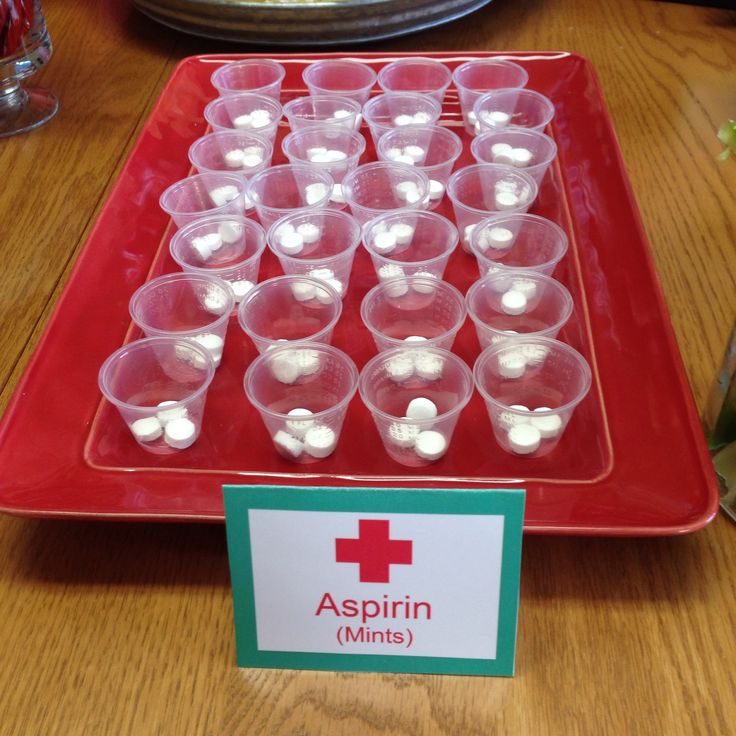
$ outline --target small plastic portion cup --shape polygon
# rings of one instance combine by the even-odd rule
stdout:
[[[152,337],[132,342],[120,348],[107,358],[99,372],[98,381],[100,389],[106,399],[115,405],[137,443],[147,451],[156,454],[171,454],[191,446],[199,436],[202,424],[207,393],[215,371],[211,356],[204,348],[188,340],[170,337]]]
[[[347,354],[331,346],[313,342],[300,342],[292,345],[277,347],[255,359],[245,373],[244,387],[247,398],[259,412],[276,450],[286,460],[303,464],[313,463],[330,456],[336,449],[349,404],[357,391],[358,373],[356,366]]]
[[[360,158],[365,150],[366,144],[364,137],[359,133],[340,126],[313,126],[287,135],[282,142],[282,149],[290,163],[306,163],[326,172],[332,177],[334,183],[330,201],[332,205],[341,208],[345,206],[341,183],[346,175],[357,167]]]
[[[583,356],[566,344],[554,339],[542,337],[509,339],[485,349],[476,361],[474,368],[475,384],[484,399],[497,442],[508,453],[531,458],[547,455],[555,448],[564,432],[576,407],[585,397],[591,386],[591,371]]]
[[[399,348],[380,353],[366,364],[360,374],[359,389],[361,398],[371,413],[387,454],[400,464],[411,467],[425,466],[440,459],[448,450],[454,430],[461,412],[471,398],[473,390],[473,378],[470,369],[459,357],[447,351],[434,347]]]
[[[328,173],[308,164],[285,164],[268,168],[255,176],[247,183],[246,196],[253,202],[259,219],[266,230],[277,220],[298,210],[323,208],[327,205],[332,195],[334,182]]]
[[[229,216],[216,216],[198,220],[177,231],[170,243],[170,252],[174,260],[185,272],[210,274],[228,282],[238,303],[257,283],[260,260],[266,244],[265,232],[259,224],[248,218]]]
[[[508,166],[492,164],[474,164],[458,170],[449,179],[447,191],[454,210],[463,248],[469,253],[471,234],[480,221],[493,216],[499,216],[509,213],[526,212],[535,200],[538,190],[536,182],[526,173]]]
[[[447,350],[451,349],[456,335],[465,320],[467,311],[463,295],[453,286],[446,282],[433,278],[418,276],[410,276],[403,278],[396,278],[379,283],[368,292],[361,303],[361,319],[370,332],[379,352],[399,347],[437,347]]]
[[[160,207],[174,220],[177,227],[182,227],[198,219],[214,215],[243,215],[245,210],[245,184],[242,178],[237,175],[211,172],[193,175],[174,183],[163,192],[159,200]]]
[[[147,337],[160,336],[187,338],[199,344],[210,353],[215,367],[219,367],[222,357],[229,318],[234,306],[234,295],[228,283],[210,274],[178,272],[158,277],[145,283],[134,292],[129,303],[129,311],[132,319]]]
[[[483,94],[492,90],[504,88],[524,88],[528,81],[528,74],[524,68],[510,61],[486,58],[471,60],[460,65],[454,71],[452,77],[458,93],[461,110],[466,131],[472,135],[476,133],[476,118],[473,109],[476,100]]]
[[[368,65],[360,62],[347,59],[323,59],[307,66],[304,71],[302,76],[311,96],[323,95],[347,97],[362,105],[366,103],[377,76],[375,71]]]
[[[226,130],[239,130],[256,133],[273,142],[275,138],[283,110],[279,102],[270,97],[251,93],[239,93],[223,97],[219,97],[207,104],[204,110],[204,116],[206,120],[215,131]]]
[[[284,67],[279,63],[270,59],[247,59],[224,64],[211,75],[211,83],[217,89],[219,96],[228,96],[243,92],[256,93],[279,100],[283,80],[286,72]]]
[[[376,218],[368,222],[363,228],[363,243],[371,257],[379,282],[412,275],[442,279],[450,256],[458,244],[458,233],[453,223],[446,218],[433,212],[412,211],[404,213],[393,213]]]
[[[386,65],[378,72],[378,84],[384,92],[412,92],[430,96],[442,104],[447,89],[451,81],[452,76],[448,67],[438,60],[422,57],[412,57],[397,60]]]
[[[462,153],[462,141],[457,135],[447,128],[437,125],[430,126],[406,126],[393,129],[382,135],[378,144],[377,153],[380,160],[401,162],[414,166],[425,173],[430,181],[430,209],[436,208],[441,202],[444,196],[449,178],[456,161]]]
[[[545,96],[535,91],[526,89],[503,89],[486,93],[477,99],[473,108],[476,119],[476,130],[478,134],[488,131],[496,131],[511,127],[542,131],[553,118],[555,110],[553,103]]]
[[[293,214],[280,219],[270,229],[267,238],[270,250],[277,256],[285,274],[307,275],[325,282],[343,298],[347,295],[354,254],[361,240],[361,228],[357,220],[347,213],[332,209],[317,209]]]
[[[342,312],[342,302],[336,291],[323,281],[309,276],[286,275],[265,280],[250,291],[241,302],[238,309],[238,322],[245,333],[251,339],[260,354],[277,347],[284,342],[307,341],[330,344],[335,326]]]
[[[564,231],[555,223],[545,218],[527,213],[488,218],[480,222],[472,231],[470,239],[470,250],[476,257],[481,278],[499,272],[507,273],[520,270],[532,271],[550,276],[567,251],[568,239]]]
[[[552,138],[538,131],[511,128],[495,132],[489,131],[474,138],[471,144],[471,152],[477,163],[489,163],[509,165],[521,168],[534,179],[539,187],[550,165],[557,154],[557,145]]]
[[[547,276],[532,271],[520,271],[512,273],[502,272],[484,278],[472,284],[466,295],[466,302],[468,314],[475,326],[481,349],[519,335],[526,337],[546,337],[555,338],[572,313],[573,301],[569,292],[561,283]]]
[[[342,193],[354,217],[363,225],[373,218],[392,212],[416,210],[426,210],[429,204],[429,180],[425,173],[405,164],[384,161],[361,165],[345,176],[342,183]]]
[[[402,93],[386,93],[378,95],[365,104],[363,111],[363,116],[369,127],[376,148],[381,136],[394,128],[412,125],[435,125],[440,117],[442,109],[441,104],[435,99],[426,95],[404,92]]]
[[[362,122],[362,105],[354,100],[344,97],[327,95],[309,96],[293,99],[284,105],[283,110],[292,132],[297,132],[306,128],[328,125],[358,131]]]
[[[199,173],[218,172],[225,172],[239,175],[245,181],[271,165],[273,150],[272,142],[257,134],[233,130],[215,132],[204,136],[195,141],[189,149],[188,156],[191,163]]]

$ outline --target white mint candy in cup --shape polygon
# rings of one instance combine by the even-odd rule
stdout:
[[[437,347],[450,350],[456,336],[466,317],[466,309],[464,297],[455,287],[440,279],[418,276],[408,276],[403,278],[391,279],[378,284],[367,293],[361,304],[361,320],[370,331],[379,352],[395,348],[403,348],[419,344],[424,348]]]
[[[353,216],[363,225],[373,218],[392,212],[427,209],[430,201],[429,180],[425,174],[412,166],[391,161],[383,161],[360,165],[344,177],[342,184],[342,194]]]
[[[546,455],[554,450],[563,434],[576,408],[589,392],[592,380],[591,370],[583,356],[568,345],[552,338],[519,336],[509,339],[486,348],[477,359],[474,369],[475,384],[485,401],[496,441],[506,451],[521,457],[533,458]]]
[[[228,96],[239,93],[246,92],[264,95],[279,101],[281,86],[286,73],[284,66],[274,60],[268,59],[246,59],[226,63],[211,74],[211,83],[217,90],[220,96]]]
[[[470,238],[470,249],[477,261],[480,277],[502,272],[510,276],[516,271],[531,271],[550,276],[567,251],[568,239],[564,231],[555,223],[543,217],[525,213],[491,217],[479,222],[472,232]]]
[[[257,282],[260,260],[266,245],[266,237],[262,227],[252,220],[241,216],[221,215],[198,220],[177,231],[170,242],[170,254],[184,272],[210,274],[228,282],[233,292],[236,305]]]
[[[267,236],[269,247],[279,260],[285,274],[312,276],[325,282],[343,298],[347,295],[354,256],[361,239],[361,225],[348,213],[332,209],[315,209],[289,215],[279,220],[271,227]]]
[[[374,97],[365,104],[363,111],[364,118],[369,128],[374,144],[377,148],[382,135],[397,127],[420,125],[435,125],[440,118],[442,109],[440,103],[435,99],[426,95],[407,92],[385,93]]]
[[[238,306],[238,321],[241,328],[252,341],[259,354],[281,346],[283,342],[309,341],[328,344],[342,312],[342,301],[334,288],[320,279],[307,276],[287,275],[264,280],[248,292]],[[308,371],[310,366],[302,366],[301,371]],[[289,367],[284,366],[288,373]]]
[[[481,95],[489,91],[504,88],[520,88],[525,87],[528,81],[528,74],[524,68],[514,62],[502,59],[485,58],[471,60],[462,64],[455,69],[452,76],[457,91],[466,132],[472,135],[477,133],[476,125],[477,121],[473,112],[474,104]]]
[[[271,167],[251,178],[247,185],[246,194],[253,203],[260,222],[267,230],[280,218],[297,211],[327,207],[332,194],[334,182],[328,173],[308,164],[286,164]]]
[[[190,447],[197,439],[200,433],[208,388],[215,373],[214,363],[206,350],[195,343],[181,338],[169,337],[151,337],[129,343],[113,353],[100,368],[98,379],[100,390],[108,401],[115,405],[136,442],[147,451],[156,454],[171,454]],[[167,406],[166,412],[159,409],[162,404]]]
[[[383,352],[369,361],[360,373],[359,388],[361,399],[371,413],[387,454],[400,464],[411,467],[421,467],[440,460],[448,451],[454,430],[461,412],[470,399],[473,391],[472,372],[461,359],[448,351],[435,347],[398,348]],[[439,366],[432,376],[423,376],[416,372],[404,381],[396,381],[395,366],[397,362],[411,360],[420,355]]]
[[[229,318],[235,303],[233,291],[227,282],[213,275],[204,273],[180,272],[161,276],[144,283],[132,296],[129,303],[129,310],[132,320],[148,337],[163,336],[186,338],[199,344],[208,350],[216,368],[221,364]]]
[[[441,105],[447,89],[451,81],[451,73],[448,67],[440,61],[434,59],[421,57],[409,57],[394,61],[382,67],[378,74],[378,84],[384,92],[411,92],[431,96]]]
[[[438,279],[442,279],[449,259],[458,244],[458,233],[453,223],[446,218],[433,212],[423,211],[414,211],[403,213],[393,213],[370,220],[363,228],[363,244],[370,255],[379,280],[384,280],[381,275],[393,273],[398,276],[410,276],[414,275]],[[418,288],[431,293],[433,286],[417,283]]]
[[[206,105],[204,109],[204,117],[214,131],[236,130],[251,133],[255,133],[272,142],[276,137],[278,126],[283,114],[283,108],[277,100],[263,95],[245,92],[217,98]]]
[[[522,128],[541,132],[551,121],[554,116],[555,109],[553,103],[548,98],[536,91],[525,89],[510,88],[491,91],[478,98],[474,105],[473,110],[477,123],[476,133],[480,134],[489,131],[511,128]]]
[[[344,128],[351,131],[357,131],[360,127],[362,120],[362,105],[349,98],[331,95],[310,96],[295,98],[284,105],[283,111],[292,132],[296,132],[311,127],[328,125],[334,127]]]
[[[567,322],[573,310],[573,300],[567,289],[559,282],[545,275],[529,271],[508,272],[503,271],[479,280],[470,287],[466,295],[468,314],[475,326],[481,349],[516,336],[531,337],[541,336],[554,338]],[[522,310],[510,310],[507,305],[510,295],[524,305]]]
[[[343,352],[329,345],[307,342],[297,342],[286,346],[279,346],[262,354],[248,366],[244,379],[244,387],[247,398],[259,412],[276,451],[289,462],[308,464],[327,458],[336,451],[348,406],[357,389],[358,371],[351,358]],[[300,358],[307,354],[311,368],[309,372],[300,371]],[[296,366],[296,378],[285,382],[286,366]]]
[[[187,177],[172,184],[161,195],[159,201],[160,206],[173,220],[177,227],[182,227],[198,219],[209,216],[225,214],[243,215],[245,211],[245,183],[241,177],[231,173],[210,172]]]
[[[320,60],[307,66],[302,73],[303,80],[309,91],[310,95],[315,96],[333,95],[349,98],[362,105],[366,103],[376,80],[377,74],[368,64],[348,59],[333,58]]]
[[[527,173],[522,170],[499,164],[474,164],[455,171],[448,181],[447,193],[452,203],[463,249],[470,253],[470,241],[475,227],[483,220],[490,217],[513,213],[525,213],[535,200],[538,192],[537,184]]]
[[[389,161],[402,161],[416,167],[425,173],[430,181],[430,209],[436,208],[443,200],[449,178],[456,162],[462,152],[462,140],[448,128],[437,125],[421,126],[412,126],[395,128],[383,134],[378,142],[377,153],[379,159]]]

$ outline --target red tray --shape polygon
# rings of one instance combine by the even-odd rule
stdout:
[[[570,236],[571,248],[555,274],[573,293],[576,311],[560,337],[582,352],[593,366],[593,390],[577,410],[557,450],[546,458],[528,459],[505,454],[495,443],[483,403],[477,393],[462,415],[448,455],[429,468],[409,470],[387,458],[370,417],[357,398],[352,403],[338,450],[331,458],[309,467],[290,465],[275,454],[258,416],[242,394],[242,375],[256,352],[232,320],[222,364],[210,389],[202,434],[191,450],[171,456],[151,455],[140,449],[113,408],[100,398],[96,374],[105,357],[126,341],[140,336],[131,326],[126,306],[133,291],[152,275],[177,270],[168,253],[170,224],[157,202],[166,186],[190,173],[187,147],[207,130],[202,108],[216,94],[209,81],[212,70],[236,55],[185,58],[172,75],[92,232],[0,427],[0,511],[29,516],[183,520],[222,520],[222,483],[356,486],[525,487],[527,491],[525,530],[539,534],[664,535],[694,531],[711,521],[719,504],[715,478],[619,150],[596,76],[586,59],[566,53],[505,53],[529,71],[529,87],[550,96],[557,110],[551,129],[560,153],[532,211],[559,222]],[[333,343],[351,353],[360,367],[375,352],[367,331],[360,323],[358,304],[375,280],[367,253],[358,251],[343,315]],[[300,76],[305,65],[325,55],[272,55],[287,66],[282,101],[305,93]],[[464,291],[478,275],[474,259],[458,249],[450,261],[446,277]],[[480,349],[469,319],[456,340],[455,351],[472,365]],[[463,135],[456,94],[449,90],[442,121]],[[492,54],[435,54],[452,68],[469,58]],[[268,252],[262,260],[261,279],[279,273],[275,259]],[[397,56],[355,54],[377,69]],[[467,145],[458,166],[472,163]],[[370,140],[364,161],[374,157]],[[451,217],[449,203],[439,210]]]

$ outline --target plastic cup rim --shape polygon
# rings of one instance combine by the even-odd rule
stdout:
[[[221,96],[228,96],[232,93],[248,92],[250,90],[231,90],[219,83],[219,78],[224,74],[223,69],[230,69],[238,67],[267,66],[275,71],[277,78],[273,81],[267,84],[251,89],[255,94],[260,90],[267,89],[282,84],[286,74],[286,70],[284,66],[275,60],[266,58],[259,58],[257,59],[243,59],[227,62],[214,71],[210,78],[211,83],[218,91]]]
[[[397,137],[399,132],[403,132],[407,128],[413,132],[424,131],[430,131],[434,134],[443,135],[452,141],[455,152],[443,162],[432,164],[428,166],[421,165],[415,165],[414,168],[425,171],[447,166],[449,164],[454,165],[462,153],[463,149],[462,139],[447,127],[435,123],[426,125],[413,125],[397,127],[393,127],[381,136],[376,147],[377,153],[382,160],[387,161],[393,160],[385,157],[385,151],[389,146],[388,140],[392,136]]]
[[[394,128],[396,126],[387,126],[383,123],[372,120],[373,109],[383,101],[392,98],[412,99],[417,101],[428,102],[436,115],[435,122],[440,118],[442,111],[442,106],[436,99],[429,94],[410,92],[382,92],[366,102],[363,108],[363,116],[367,123],[371,126]]]
[[[554,139],[542,131],[530,128],[514,127],[507,127],[506,129],[500,130],[487,130],[472,139],[470,150],[471,154],[475,158],[477,163],[494,163],[480,157],[479,148],[488,138],[495,137],[501,137],[508,134],[528,136],[541,139],[551,147],[551,154],[544,159],[522,169],[525,171],[535,170],[543,166],[549,166],[557,155],[557,145]]]
[[[188,158],[191,164],[197,169],[204,168],[207,170],[203,173],[219,173],[219,172],[243,176],[248,172],[245,170],[224,169],[220,170],[202,166],[195,160],[197,151],[207,143],[216,138],[236,137],[241,136],[249,138],[255,138],[257,142],[264,145],[265,149],[264,161],[268,161],[272,158],[274,150],[273,142],[261,134],[244,130],[233,128],[215,130],[202,136],[192,143],[188,150]]]
[[[218,97],[210,101],[203,110],[203,114],[208,124],[215,130],[228,130],[238,131],[242,130],[247,133],[263,131],[278,125],[279,121],[283,115],[283,108],[279,101],[276,100],[272,97],[254,92],[239,92]],[[224,127],[217,123],[213,120],[212,111],[218,107],[225,106],[243,99],[254,99],[266,106],[270,106],[274,113],[273,120],[268,124],[257,128],[247,129],[241,129],[230,127]]]
[[[223,177],[227,179],[229,183],[238,187],[238,197],[242,198],[246,190],[243,179],[234,174],[225,172],[209,171],[208,172],[192,174],[175,182],[165,189],[159,197],[159,205],[164,212],[172,218],[181,215],[195,217],[198,219],[205,217],[224,213],[232,205],[234,200],[231,200],[222,205],[203,210],[185,211],[176,210],[165,204],[165,200],[176,190],[195,179],[200,179],[210,177]]]
[[[285,135],[281,143],[281,149],[285,156],[291,160],[292,155],[299,162],[325,170],[329,166],[340,165],[344,165],[354,160],[358,160],[364,153],[367,145],[364,136],[357,131],[333,124],[314,124],[296,131],[292,131]],[[356,143],[358,149],[355,153],[348,154],[345,160],[333,162],[312,162],[287,151],[288,145],[297,138],[318,132],[345,134],[349,135],[350,139]]]
[[[344,58],[331,58],[318,60],[308,65],[302,72],[302,78],[305,84],[310,88],[321,90],[327,93],[331,91],[337,92],[356,93],[368,90],[374,86],[377,78],[377,73],[366,63],[356,60]],[[346,88],[338,90],[330,90],[330,88],[324,87],[309,80],[308,77],[314,74],[314,70],[319,67],[323,68],[328,64],[332,66],[345,65],[355,68],[359,68],[367,71],[372,78],[370,82],[358,87]]]
[[[458,81],[459,76],[468,68],[475,66],[500,66],[520,71],[524,80],[518,87],[508,88],[504,89],[520,89],[525,88],[529,78],[528,73],[522,66],[511,60],[493,57],[484,57],[486,58],[471,59],[463,63],[454,69],[452,75],[452,81],[457,88],[465,91],[477,93],[482,92],[467,86]]]
[[[385,86],[385,78],[390,72],[402,67],[414,65],[421,65],[430,66],[443,74],[446,80],[444,84],[433,88],[431,92],[425,92],[419,94],[427,94],[443,92],[447,89],[452,81],[452,72],[445,64],[438,60],[430,57],[420,56],[412,56],[397,59],[382,67],[379,71],[377,77],[377,81],[381,89],[385,92],[405,91],[403,90],[393,90]]]
[[[245,193],[253,204],[256,209],[260,207],[275,212],[281,212],[288,214],[296,210],[321,208],[329,201],[335,181],[327,171],[304,163],[286,163],[270,167],[259,172],[249,179],[245,187]],[[273,177],[278,173],[283,173],[287,169],[297,169],[321,178],[321,182],[311,182],[315,183],[323,183],[327,188],[324,198],[315,204],[306,204],[293,208],[278,207],[260,202],[258,198],[251,195],[256,184],[269,177]]]
[[[373,219],[384,214],[395,213],[416,210],[420,210],[415,204],[389,209],[379,209],[365,205],[355,201],[352,196],[353,188],[353,183],[358,176],[366,172],[389,168],[396,168],[413,176],[418,176],[424,189],[422,200],[429,195],[429,177],[418,168],[397,162],[389,161],[374,161],[357,167],[348,173],[343,180],[342,184],[343,192],[346,202],[352,210],[353,205],[361,209],[379,213],[368,219]]]
[[[546,112],[543,117],[543,122],[533,126],[519,126],[509,125],[503,130],[513,130],[517,129],[526,130],[538,130],[541,132],[551,121],[554,117],[555,111],[555,106],[549,98],[537,91],[523,87],[524,88],[500,88],[483,93],[475,102],[473,106],[473,111],[481,126],[481,130],[484,132],[481,116],[478,114],[481,107],[488,101],[495,97],[512,92],[518,96],[526,97],[530,97],[535,100],[544,108]]]
[[[455,193],[456,182],[463,176],[467,176],[471,170],[476,170],[480,168],[486,170],[491,166],[495,172],[501,169],[507,174],[519,175],[531,189],[531,193],[528,202],[520,207],[520,209],[531,206],[535,200],[538,194],[538,186],[534,179],[522,169],[519,169],[501,164],[481,163],[475,163],[459,169],[452,174],[449,178],[446,189],[447,194],[453,204],[473,213],[482,215],[484,219],[488,219],[488,215],[496,214],[493,216],[507,216],[511,214],[519,214],[511,211],[488,210],[484,210],[473,207],[464,203],[458,199]]]

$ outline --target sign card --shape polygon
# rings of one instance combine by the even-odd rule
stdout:
[[[491,675],[512,675],[514,670],[524,499],[524,490],[458,489],[387,489],[314,487],[224,486],[227,533],[233,591],[238,666],[251,667]]]

